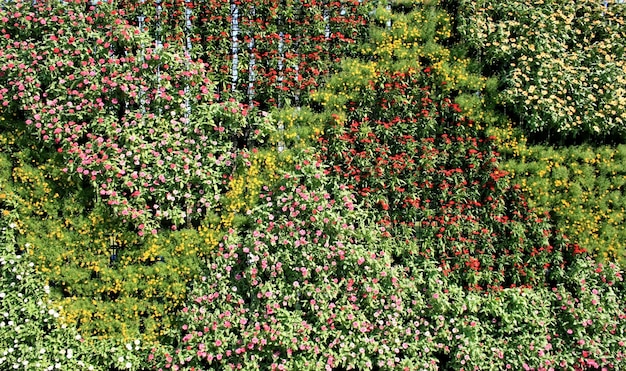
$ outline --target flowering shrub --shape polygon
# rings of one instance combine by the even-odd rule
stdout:
[[[458,1],[458,31],[464,42],[472,48],[475,56],[484,66],[484,73],[503,77],[504,85],[499,99],[511,116],[534,136],[556,142],[562,142],[573,139],[579,141],[615,139],[622,140],[626,132],[626,91],[623,87],[626,80],[624,47],[624,6],[613,1],[586,0],[573,2],[561,1],[547,1],[539,3],[532,1]]]
[[[215,246],[222,227],[222,220],[206,220],[196,229],[177,231],[164,231],[157,236],[139,237],[133,227],[112,216],[106,205],[95,203],[93,189],[67,180],[57,161],[61,155],[55,152],[40,152],[24,132],[24,124],[9,122],[14,131],[0,131],[0,172],[0,213],[20,216],[14,222],[15,238],[21,246],[30,246],[23,259],[33,262],[41,280],[50,287],[50,299],[63,308],[58,310],[61,322],[68,326],[77,327],[80,334],[90,341],[94,338],[101,342],[106,339],[127,342],[137,340],[156,341],[167,332],[172,320],[170,316],[177,311],[185,298],[188,284],[199,272],[202,259]]]
[[[500,369],[539,369],[546,367],[583,370],[597,365],[617,370],[625,364],[623,338],[625,320],[622,273],[617,266],[599,267],[590,261],[578,260],[565,269],[555,267],[553,286],[495,291],[486,294],[468,291],[449,280],[435,260],[419,256],[412,260],[394,260],[395,243],[367,225],[367,214],[345,188],[333,196],[321,186],[328,180],[317,164],[307,164],[273,187],[264,187],[259,205],[249,214],[250,226],[244,233],[233,229],[223,237],[215,254],[208,259],[205,274],[195,285],[190,299],[180,314],[181,326],[176,347],[166,353],[155,351],[149,358],[156,369],[190,370],[195,369],[296,369],[300,370],[375,369],[482,369],[494,366]],[[406,241],[410,248],[418,249],[414,241]]]
[[[401,347],[422,348],[431,341],[429,334],[421,341],[412,342],[415,329],[427,330],[428,326],[417,321],[406,330],[394,326],[404,311],[412,311],[401,297],[389,297],[389,293],[404,288],[396,278],[404,274],[401,269],[392,267],[391,255],[378,242],[377,232],[364,226],[361,212],[348,191],[340,191],[336,198],[320,187],[324,177],[317,164],[309,164],[274,187],[264,187],[259,204],[250,214],[250,228],[244,233],[232,230],[225,236],[216,253],[207,262],[206,276],[195,286],[193,299],[182,312],[182,337],[179,349],[154,360],[161,367],[176,369],[204,368],[285,369],[333,369],[340,366],[367,369],[375,365],[388,368],[428,362],[427,350],[401,360],[395,356]],[[424,267],[424,276],[431,275],[436,269]],[[424,299],[416,292],[415,305]],[[415,272],[415,280],[420,279],[420,273]]]

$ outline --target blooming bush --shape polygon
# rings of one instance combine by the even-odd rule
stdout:
[[[501,76],[503,84],[500,102],[515,121],[519,123],[534,137],[560,143],[573,139],[580,142],[592,139],[603,140],[623,140],[625,134],[626,112],[625,67],[624,42],[624,5],[613,1],[586,0],[573,2],[563,1],[547,1],[539,3],[532,1],[458,1],[458,33],[473,50],[473,54],[483,65],[484,74]]]
[[[79,333],[90,342],[95,338],[100,342],[110,339],[127,343],[136,340],[155,342],[168,331],[172,321],[171,315],[179,309],[186,295],[187,286],[199,272],[203,256],[216,246],[222,225],[222,220],[204,220],[198,228],[179,231],[164,231],[157,236],[139,237],[132,226],[113,216],[107,206],[94,201],[94,190],[87,186],[67,180],[58,162],[61,155],[55,152],[40,151],[24,133],[24,125],[16,122],[7,122],[14,131],[0,131],[0,172],[0,210],[3,214],[20,216],[14,222],[14,237],[20,246],[30,246],[23,259],[35,264],[33,269],[50,289],[49,298],[59,307],[60,321],[65,325],[78,328]]]
[[[260,197],[262,201],[249,215],[250,225],[246,232],[232,230],[224,236],[215,255],[208,259],[205,274],[195,285],[190,299],[180,314],[181,326],[176,347],[166,353],[155,351],[150,358],[155,369],[238,369],[249,370],[272,369],[332,370],[341,369],[481,369],[493,367],[504,369],[588,369],[597,364],[612,370],[624,366],[624,319],[622,274],[617,266],[598,266],[587,260],[578,260],[564,269],[556,267],[551,285],[527,289],[506,289],[485,294],[469,291],[449,280],[435,260],[419,256],[412,260],[393,260],[395,243],[367,225],[367,213],[345,189],[332,196],[321,186],[326,180],[318,164],[308,164],[273,187],[265,187]],[[417,250],[416,242],[408,241],[408,245]]]

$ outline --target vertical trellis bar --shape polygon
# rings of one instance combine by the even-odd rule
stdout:
[[[253,104],[254,95],[255,93],[254,89],[255,79],[255,63],[256,63],[254,50],[255,44],[255,35],[250,32],[248,34],[250,40],[248,44],[249,54],[248,79],[248,89],[247,93],[250,106]],[[256,15],[256,9],[254,5],[250,9],[250,18],[253,19]]]
[[[231,76],[232,84],[231,91],[234,93],[236,90],[238,79],[238,67],[239,62],[238,58],[239,40],[239,9],[235,1],[236,0],[231,0],[230,6],[231,20],[231,51],[232,63]]]
[[[184,4],[185,6],[185,34],[186,38],[185,49],[186,66],[188,70],[190,66],[192,47],[191,37],[192,29],[191,15],[192,16],[191,4],[191,0],[185,0]],[[191,114],[191,105],[189,97],[189,82],[187,81],[184,88],[185,98],[185,118],[188,124]]]
[[[282,12],[278,20],[279,29],[278,54],[278,72],[279,92],[277,98],[277,105],[279,109],[282,107],[282,102],[281,98],[283,85],[283,79],[284,57],[285,59],[284,50],[284,32],[283,34],[284,21]],[[278,152],[284,151],[285,145],[283,141],[279,141],[277,144],[277,148]],[[284,132],[284,125],[281,119],[278,123],[278,129],[281,134],[285,133]],[[280,1],[282,6],[282,0],[281,1]]]
[[[142,86],[139,86],[139,94],[138,92],[139,101],[142,117],[146,114],[145,104],[145,98]],[[141,12],[137,17],[138,27],[140,32],[144,32],[144,26],[145,17]],[[140,46],[141,50],[139,51],[141,56],[140,59],[143,64],[144,60],[144,46],[142,43]],[[140,0],[140,4],[144,6],[145,0]]]
[[[323,19],[325,24],[324,31],[325,39],[329,41],[331,33],[330,26],[330,14],[329,5],[330,5],[327,1],[324,5],[323,14]]]
[[[293,66],[295,71],[294,82],[296,88],[293,94],[295,105],[299,110],[300,106],[300,88],[299,84],[300,78],[300,61],[301,57],[300,52],[300,40],[302,36],[300,27],[298,27],[298,33],[292,36],[295,40],[294,54],[295,58],[295,62]],[[302,4],[299,3],[302,0],[297,0],[293,2],[296,3],[298,1],[299,6],[297,10],[298,17],[298,21],[301,21],[302,15]]]
[[[161,15],[162,9],[161,0],[156,0],[156,16],[155,23],[156,21],[155,40],[155,48],[158,52],[162,47],[161,33],[162,33],[161,19]],[[161,86],[160,65],[160,61],[157,67],[156,73],[157,83],[157,96],[161,94]],[[159,108],[159,117],[162,112],[160,107]]]

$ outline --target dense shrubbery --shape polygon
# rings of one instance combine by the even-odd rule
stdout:
[[[536,152],[502,126],[484,128],[502,117],[489,109],[497,81],[470,72],[476,67],[459,49],[446,47],[454,30],[448,16],[432,1],[398,2],[388,8],[362,3],[196,3],[191,25],[194,50],[185,50],[184,2],[154,2],[87,5],[79,0],[72,3],[12,3],[3,5],[0,77],[4,122],[0,125],[1,303],[0,368],[81,368],[101,370],[298,369],[619,369],[626,365],[626,288],[618,265],[599,265],[579,254],[584,248],[571,244],[529,206],[551,213],[559,229],[575,228],[578,219],[553,206],[563,202],[529,179],[517,188],[500,165],[499,149],[506,153],[510,171],[563,182],[565,162],[570,159],[568,179],[598,170],[596,184],[580,178],[579,185],[603,191],[617,165],[596,162],[602,158],[581,153]],[[620,218],[618,193],[607,193],[606,218]],[[239,42],[238,86],[231,88],[233,61],[226,56]],[[263,99],[269,113],[224,98],[230,96],[246,100]],[[154,34],[139,32],[130,25],[141,12]],[[235,8],[241,18],[236,42],[229,27]],[[314,43],[323,40],[329,48],[317,56]],[[253,79],[260,89],[248,94],[247,86]],[[309,106],[288,108],[288,100]],[[213,81],[223,96],[214,96]],[[610,181],[621,192],[619,180]]]
[[[132,339],[142,336],[153,339],[164,333],[169,325],[169,315],[179,307],[185,297],[186,284],[199,273],[200,258],[216,244],[216,234],[207,230],[160,233],[159,238],[141,239],[134,230],[118,218],[112,217],[106,205],[95,203],[93,190],[67,180],[68,176],[59,168],[57,155],[28,146],[18,123],[11,123],[13,131],[0,134],[3,149],[0,153],[2,183],[0,204],[6,213],[16,213],[15,228],[20,246],[31,246],[26,253],[31,260],[37,263],[36,268],[45,283],[52,287],[51,297],[62,308],[63,323],[77,325],[83,335],[105,337],[111,336]]]
[[[554,268],[552,286],[530,289],[509,289],[485,294],[468,291],[450,280],[432,259],[420,256],[394,261],[397,243],[366,226],[367,212],[357,205],[353,195],[345,189],[334,197],[319,185],[328,182],[318,164],[309,164],[272,187],[265,187],[259,204],[249,216],[251,225],[245,234],[232,229],[222,240],[217,253],[208,260],[209,269],[192,293],[192,299],[182,312],[181,342],[176,350],[167,354],[155,353],[154,364],[165,369],[303,369],[436,369],[487,368],[560,367],[566,369],[583,369],[598,364],[614,369],[624,362],[625,343],[621,340],[625,330],[624,283],[617,267],[596,265],[583,259],[564,269]],[[406,249],[420,250],[420,244],[409,240]]]
[[[112,207],[115,213],[135,226],[140,234],[155,233],[162,225],[177,229],[184,224],[197,223],[209,210],[219,207],[220,196],[226,192],[228,180],[221,176],[230,173],[241,148],[252,142],[263,129],[266,118],[251,113],[249,108],[235,102],[213,103],[212,89],[201,65],[179,57],[180,50],[141,48],[151,42],[146,35],[123,23],[110,6],[101,5],[86,13],[81,2],[51,5],[27,5],[18,3],[2,10],[3,16],[17,20],[3,29],[0,82],[5,113],[15,112],[24,117],[28,128],[27,133],[37,135],[48,149],[58,151],[67,165],[64,169],[74,180],[83,179],[91,183],[99,198]],[[45,36],[38,39],[33,38],[34,34]],[[193,99],[193,110],[189,105]]]
[[[3,203],[0,222],[0,366],[4,369],[25,369],[42,370],[65,369],[96,370],[138,370],[155,344],[144,344],[139,338],[131,339],[100,340],[96,343],[78,327],[73,320],[65,316],[66,308],[59,305],[44,274],[36,271],[40,268],[31,260],[32,253],[40,247],[18,239],[21,220],[20,209],[12,209],[6,205],[18,206],[6,198],[6,188],[0,187],[0,199]]]

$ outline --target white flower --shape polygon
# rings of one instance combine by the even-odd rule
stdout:
[[[133,366],[132,365],[131,362],[127,362],[125,365],[126,368],[129,369]]]
[[[66,356],[69,359],[73,357],[73,350],[71,349],[67,349]]]
[[[46,352],[45,348],[41,348],[39,352],[40,354],[44,354]]]
[[[9,226],[12,230],[13,229],[16,227],[16,224],[14,223],[10,223]]]

